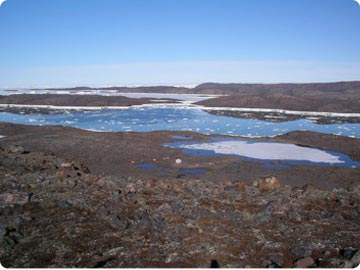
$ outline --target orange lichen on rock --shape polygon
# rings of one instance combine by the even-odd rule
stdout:
[[[274,177],[271,177],[267,178],[258,182],[258,186],[261,190],[265,191],[267,190],[271,190],[280,188],[280,183],[278,179]]]

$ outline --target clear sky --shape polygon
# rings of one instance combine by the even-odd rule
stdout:
[[[360,80],[360,5],[353,0],[6,0],[0,7],[0,88],[15,87],[132,85],[179,84],[195,84],[205,82],[270,82],[316,82],[350,80]]]

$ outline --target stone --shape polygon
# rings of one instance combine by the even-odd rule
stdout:
[[[233,185],[231,181],[227,180],[226,180],[224,181],[223,182],[223,186],[232,186]]]
[[[302,219],[300,214],[298,212],[294,211],[291,211],[287,212],[287,217],[291,220],[298,222],[301,222]]]
[[[360,194],[360,185],[358,185],[354,187],[351,187],[350,191],[356,194]]]
[[[259,188],[264,191],[277,189],[280,188],[280,183],[277,178],[273,177],[271,177],[263,180],[259,181]]]
[[[294,266],[297,268],[307,268],[312,266],[315,262],[313,259],[314,258],[309,257],[305,257],[300,259],[299,259],[295,261]]]
[[[360,248],[359,251],[358,249],[352,257],[350,261],[353,263],[354,267],[358,267],[356,266],[360,265]]]
[[[21,154],[25,152],[23,147],[16,145],[10,145],[8,148],[8,149],[10,153],[14,153]]]
[[[274,268],[281,267],[283,265],[284,261],[284,254],[279,252],[280,253],[272,253],[270,254],[266,257],[270,262],[271,260],[271,264],[268,265],[269,268]]]
[[[284,203],[281,201],[274,200],[269,202],[268,202],[264,208],[263,209],[265,212],[277,215],[284,215],[288,208],[288,205]]]
[[[308,256],[310,255],[310,251],[307,249],[301,246],[297,247],[296,247],[290,250],[291,253],[299,257],[303,257]]]
[[[64,169],[69,168],[73,167],[72,166],[72,164],[70,163],[61,163],[60,167]]]
[[[346,261],[341,262],[340,267],[345,268],[354,268],[358,265],[353,265],[355,264],[350,261],[344,260]]]
[[[30,221],[33,219],[30,216],[26,215],[18,215],[20,216],[16,216],[15,221],[15,227],[17,228],[22,224]]]
[[[0,237],[2,237],[6,235],[7,231],[6,227],[2,224],[0,224]]]
[[[62,200],[58,201],[55,201],[55,205],[59,207],[66,208],[70,208],[71,206],[71,204],[69,202]]]

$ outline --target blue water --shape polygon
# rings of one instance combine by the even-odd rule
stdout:
[[[202,168],[196,168],[190,169],[186,168],[183,168],[179,169],[179,171],[181,174],[201,175],[206,173],[206,170]]]
[[[146,163],[140,163],[142,164],[138,164],[137,167],[141,169],[148,170],[154,170],[158,168],[157,165]]]
[[[131,108],[123,110],[113,110],[93,111],[69,113],[57,114],[15,114],[3,112],[0,113],[0,121],[23,124],[34,125],[57,125],[70,126],[85,129],[99,131],[130,132],[130,131],[141,132],[147,132],[157,130],[190,131],[198,132],[208,134],[220,134],[250,136],[273,136],[297,130],[306,130],[324,133],[335,134],[360,138],[360,124],[342,124],[318,125],[307,119],[278,123],[264,121],[253,119],[247,119],[213,115],[198,109],[189,109],[169,107],[157,108],[151,107],[143,108]]]
[[[175,135],[171,137],[174,139],[181,140],[188,140],[193,138],[190,136],[183,136],[179,135]]]

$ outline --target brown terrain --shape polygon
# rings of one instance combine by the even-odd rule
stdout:
[[[195,88],[200,92],[223,94],[230,95],[213,99],[206,100],[196,103],[200,105],[214,107],[231,107],[254,108],[264,108],[309,111],[338,112],[349,113],[360,113],[360,82],[340,82],[336,83],[323,83],[301,84],[223,84],[209,83],[200,85]]]
[[[0,96],[0,104],[17,104],[40,105],[69,106],[126,106],[146,104],[157,103],[163,102],[161,100],[153,101],[156,98],[130,98],[122,96],[111,96],[89,95],[74,95],[58,94],[54,95],[48,94],[17,94],[19,95]]]
[[[260,95],[248,94],[243,94],[241,95],[237,95],[225,96],[198,102],[196,104],[211,107],[227,107],[250,108],[256,108],[279,109],[301,111],[333,112],[352,113],[360,113],[360,99],[348,98],[350,99],[342,99],[323,96],[319,97],[302,97],[279,94],[264,94]]]
[[[184,154],[181,150],[165,147],[164,143],[175,141],[174,135],[186,136],[199,141],[207,141],[212,137],[188,132],[115,133],[99,133],[58,126],[38,127],[0,123],[0,135],[6,135],[0,141],[0,259],[4,267],[207,267],[212,266],[235,267],[354,267],[360,263],[360,168],[341,168],[329,166],[299,165],[281,169],[265,169],[260,162],[251,162],[235,156],[200,157]],[[354,160],[360,161],[360,144],[358,139],[307,132],[293,132],[270,139],[275,141],[296,143],[305,147],[314,147],[348,154]],[[202,168],[207,171],[202,175],[180,173],[184,169]],[[139,169],[137,164],[148,163],[157,166],[152,170]]]

